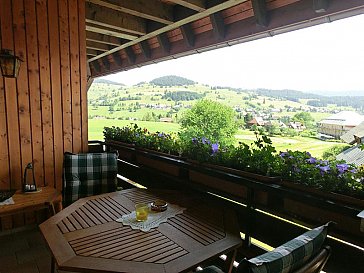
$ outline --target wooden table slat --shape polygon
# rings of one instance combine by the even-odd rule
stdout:
[[[88,217],[87,213],[85,213],[85,211],[81,208],[80,208],[75,211],[75,212],[86,222],[89,227],[95,226],[96,225],[94,221]]]
[[[74,218],[72,214],[70,214],[67,218],[72,224],[75,228],[77,230],[79,230],[83,228],[79,222]]]
[[[101,219],[96,218],[94,214],[86,207],[87,203],[85,203],[85,205],[81,207],[80,208],[80,209],[88,219],[90,219],[94,224],[95,225],[101,225],[103,223]]]
[[[83,228],[87,228],[91,226],[89,225],[88,225],[84,219],[76,212],[78,211],[76,211],[71,214],[78,222],[82,227]]]
[[[103,255],[103,257],[107,257],[115,259],[121,259],[125,257],[126,257],[132,253],[138,252],[141,244],[147,244],[155,242],[161,240],[163,237],[159,234],[155,234],[153,235],[144,237],[140,239],[137,240],[139,241],[134,241],[126,243],[117,251],[114,252],[109,255]]]
[[[112,206],[109,206],[103,202],[102,203],[102,199],[95,199],[97,200],[92,200],[92,203],[105,213],[109,217],[110,221],[113,221],[119,218],[120,218],[120,213],[115,213]]]

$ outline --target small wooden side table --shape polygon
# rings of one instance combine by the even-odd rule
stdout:
[[[19,190],[12,197],[15,203],[16,204],[6,205],[0,206],[0,217],[8,216],[14,214],[37,210],[44,209],[46,208],[50,210],[51,214],[54,215],[56,211],[55,206],[57,203],[61,203],[61,193],[51,186],[41,187],[41,191],[37,192],[29,193],[24,193]]]

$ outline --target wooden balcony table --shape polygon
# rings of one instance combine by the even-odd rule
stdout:
[[[231,271],[237,248],[241,245],[241,238],[235,212],[216,203],[208,196],[195,193],[160,190],[131,189],[80,199],[39,226],[47,242],[58,268],[65,271],[88,272],[131,272],[136,273],[187,272],[208,259],[217,257],[224,253],[228,254],[227,271]],[[167,203],[186,208],[182,214],[178,214],[148,232],[141,231],[115,221],[123,215],[128,214],[134,210],[135,203],[150,203],[157,199],[164,199]]]

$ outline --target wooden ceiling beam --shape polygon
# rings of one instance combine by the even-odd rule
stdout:
[[[103,65],[106,70],[110,70],[110,63],[107,57],[108,56],[104,57],[100,59]]]
[[[110,36],[88,31],[86,33],[86,41],[91,41],[105,44],[115,46],[119,46],[123,43],[122,39]]]
[[[110,54],[119,50],[124,49],[140,42],[154,37],[162,33],[175,29],[184,25],[190,23],[208,16],[212,14],[226,9],[248,1],[249,0],[227,0],[222,3],[216,5],[201,12],[192,15],[186,18],[180,20],[172,24],[168,25],[149,33],[132,41],[127,42],[122,45],[89,60],[91,62],[97,59]]]
[[[88,2],[86,10],[86,23],[90,23],[101,26],[107,27],[111,29],[138,35],[142,35],[146,34],[146,24],[144,19],[110,9],[102,7]]]
[[[206,10],[205,1],[203,0],[169,0],[169,2],[173,2],[174,3],[185,7],[196,11],[201,12]]]
[[[225,37],[226,28],[225,25],[223,17],[220,11],[216,13],[212,14],[211,13],[210,18],[213,27],[213,31],[216,38],[221,39]]]
[[[97,33],[115,37],[128,40],[133,40],[138,38],[138,36],[129,34],[123,33],[106,28],[98,26],[88,24],[87,26],[86,24],[86,31],[96,32]]]
[[[111,9],[153,21],[159,22],[167,25],[174,23],[173,16],[173,11],[171,6],[163,3],[157,0],[138,1],[122,0],[85,0],[88,2]]]
[[[165,33],[161,33],[161,34],[157,36],[158,43],[159,43],[164,52],[169,53],[171,48],[171,44],[169,40],[168,35]]]
[[[92,41],[86,41],[86,48],[104,52],[108,51],[113,48],[113,47],[106,44],[104,44]]]
[[[113,58],[116,64],[120,66],[122,65],[122,59],[119,53],[120,52],[114,52],[112,55]]]
[[[128,47],[124,49],[127,56],[127,58],[130,64],[134,64],[136,60],[136,56],[132,48],[130,47]]]
[[[87,47],[86,52],[86,54],[89,56],[93,56],[93,57],[98,55],[97,51],[92,49],[88,49]]]
[[[151,58],[151,50],[149,45],[147,41],[145,40],[146,41],[142,41],[141,40],[140,45],[143,55],[146,57],[144,58],[149,58],[147,59]]]
[[[180,27],[182,34],[184,38],[185,43],[190,47],[193,47],[195,44],[195,36],[192,28],[190,24],[187,24]]]
[[[266,3],[265,0],[252,0],[252,3],[254,14],[257,24],[262,26],[267,27],[269,24],[268,16],[266,7]]]
[[[101,67],[98,61],[99,60],[94,60],[96,61],[91,62],[91,66],[93,67],[96,72],[100,72],[101,71]]]

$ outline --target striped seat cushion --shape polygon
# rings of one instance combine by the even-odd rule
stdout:
[[[116,187],[117,171],[117,154],[113,153],[95,153],[77,154],[65,153],[64,158],[64,182],[63,197],[64,205],[67,206],[80,198],[114,191]]]
[[[256,257],[249,260],[243,260],[239,266],[238,272],[270,273],[284,273],[291,272],[299,268],[307,261],[315,255],[322,247],[327,235],[328,224],[324,225],[308,231],[305,233],[293,239],[271,251]]]

